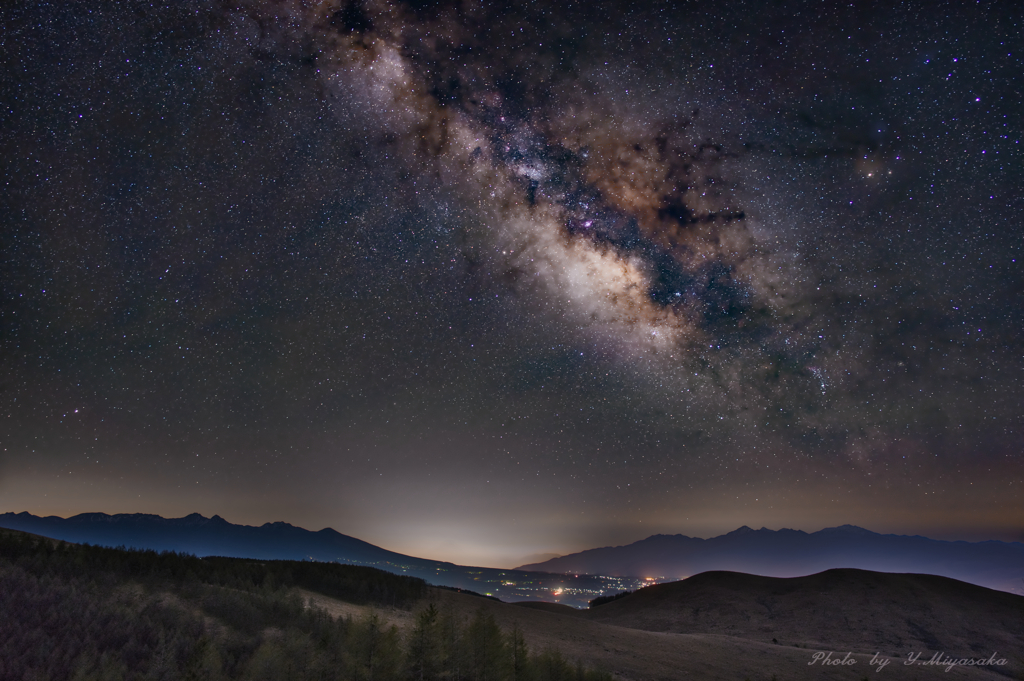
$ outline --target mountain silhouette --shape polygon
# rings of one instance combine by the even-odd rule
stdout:
[[[0,527],[25,531],[71,542],[188,553],[200,556],[212,555],[247,558],[331,561],[358,564],[373,564],[385,562],[409,563],[418,560],[379,547],[328,528],[315,532],[281,522],[267,523],[259,527],[232,524],[217,515],[207,518],[197,513],[174,519],[148,514],[124,514],[84,513],[66,519],[54,516],[39,517],[26,513],[0,515]],[[420,561],[425,565],[434,561]]]
[[[789,529],[775,531],[764,528],[757,530],[744,526],[724,535],[706,539],[677,535],[655,535],[625,546],[597,548],[519,567],[523,570],[604,575],[632,575],[676,580],[709,571],[729,571],[776,577],[793,577],[821,572],[833,568],[852,568],[893,573],[918,573],[945,576],[969,583],[1019,594],[1024,593],[1024,544],[1017,542],[986,541],[982,542],[944,541],[918,536],[879,534],[851,524],[810,533]]]
[[[640,580],[540,573],[467,566],[409,556],[387,550],[328,528],[316,532],[281,522],[267,523],[257,527],[233,524],[216,515],[209,519],[195,512],[182,518],[164,518],[159,515],[86,513],[66,518],[52,516],[40,517],[25,512],[0,514],[0,527],[22,531],[75,543],[186,553],[198,556],[216,556],[275,560],[310,560],[371,566],[394,573],[418,577],[433,585],[450,587],[508,600],[549,600],[583,608],[592,599],[604,594],[634,589],[641,585]]]

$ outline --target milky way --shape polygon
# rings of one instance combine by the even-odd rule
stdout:
[[[58,16],[31,2],[5,10],[5,213],[5,403],[9,418],[3,474],[15,511],[148,510],[327,525],[406,551],[494,562],[667,531],[710,534],[742,524],[801,527],[854,522],[876,529],[1015,538],[1020,528],[1021,414],[1021,197],[1019,12],[1011,8],[914,10],[830,9],[797,2],[758,17],[737,4],[701,9],[615,3],[579,6],[341,2],[80,7]]]
[[[564,102],[525,106],[519,87],[488,74],[496,55],[474,56],[482,47],[468,26],[488,20],[453,12],[422,22],[396,7],[355,4],[340,9],[331,3],[308,9],[277,5],[255,8],[261,35],[271,48],[313,40],[319,76],[329,96],[357,102],[381,136],[389,136],[418,173],[439,175],[471,216],[466,229],[482,246],[487,271],[576,328],[583,337],[632,361],[651,360],[656,371],[675,373],[682,388],[695,362],[731,364],[744,360],[736,355],[753,351],[752,365],[773,361],[764,355],[778,355],[795,368],[790,374],[820,383],[822,369],[806,369],[818,343],[778,339],[784,334],[794,335],[807,319],[784,320],[799,294],[788,282],[802,274],[770,231],[760,230],[727,188],[721,166],[731,153],[693,130],[697,109],[651,123],[629,113],[617,115],[605,93],[564,93]],[[564,82],[541,83],[540,90],[571,89]],[[722,341],[735,348],[721,358]]]

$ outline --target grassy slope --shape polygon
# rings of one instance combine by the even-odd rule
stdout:
[[[774,677],[780,681],[801,680],[831,681],[836,680],[859,681],[866,676],[873,679],[877,673],[867,665],[874,652],[855,655],[856,665],[842,667],[824,667],[808,664],[815,649],[768,643],[743,637],[709,633],[672,633],[648,631],[592,620],[596,613],[558,613],[535,607],[523,607],[433,588],[422,603],[433,602],[443,611],[453,611],[468,619],[480,608],[492,614],[503,629],[510,629],[514,623],[521,627],[531,651],[557,646],[568,659],[584,659],[597,668],[612,672],[617,678],[633,681],[672,681],[680,679],[768,681]],[[1008,677],[984,669],[956,668],[947,673],[937,668],[908,667],[902,664],[904,658],[887,658],[892,661],[877,677],[897,681],[916,679],[1004,679]],[[317,603],[331,611],[359,616],[361,612],[346,604],[319,597]],[[379,611],[403,631],[411,629],[413,614]],[[645,604],[631,608],[636,612],[656,604]],[[850,647],[828,649],[846,652]]]
[[[717,633],[765,642],[775,639],[781,643],[872,653],[878,651],[904,655],[909,651],[941,651],[956,656],[987,657],[996,651],[1014,658],[1024,658],[1024,597],[935,576],[878,573],[859,570],[840,569],[800,578],[783,579],[724,572],[704,573],[684,581],[649,587],[622,599],[595,608],[587,613],[592,620],[652,631],[682,633]]]

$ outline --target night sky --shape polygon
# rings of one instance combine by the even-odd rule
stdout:
[[[327,526],[398,552],[507,568],[536,558],[665,533],[711,536],[745,525],[812,530],[843,524],[939,538],[1024,540],[1024,21],[1019,3],[737,3],[446,4],[334,2],[6,2],[0,10],[0,216],[0,510],[62,515],[91,511],[214,515],[247,525],[282,520],[316,530]]]

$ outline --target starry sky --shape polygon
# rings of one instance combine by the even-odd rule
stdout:
[[[841,524],[940,538],[1024,540],[1024,149],[1024,12],[1017,3],[699,3],[385,2],[376,0],[9,3],[0,8],[0,216],[0,510],[65,515],[89,511],[214,515],[246,525],[281,520],[316,530],[328,526],[393,550],[468,564],[508,567],[546,556],[672,532],[707,537],[744,526],[813,530]]]

